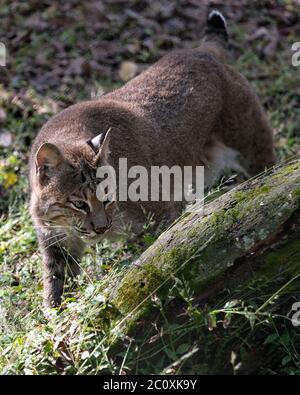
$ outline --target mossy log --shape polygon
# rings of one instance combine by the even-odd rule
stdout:
[[[113,326],[128,333],[142,317],[145,322],[150,314],[153,297],[165,298],[176,278],[185,279],[197,297],[197,301],[210,299],[223,287],[234,287],[246,281],[253,272],[274,274],[282,272],[291,276],[300,272],[300,217],[299,213],[300,193],[300,161],[295,161],[285,166],[280,166],[244,183],[206,205],[203,210],[187,213],[159,237],[155,243],[142,254],[138,261],[134,262],[118,283],[112,285],[107,291],[109,300],[114,312]]]

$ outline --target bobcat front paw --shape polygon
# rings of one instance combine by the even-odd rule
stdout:
[[[61,304],[61,299],[63,291],[64,284],[64,280],[54,275],[50,276],[52,277],[49,276],[45,278],[44,279],[44,296],[43,294],[44,306],[46,308],[50,308],[59,307]]]

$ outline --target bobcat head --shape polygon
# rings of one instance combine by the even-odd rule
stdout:
[[[114,201],[110,201],[107,196],[100,202],[95,193],[99,182],[96,177],[96,171],[98,167],[107,164],[110,128],[107,132],[98,135],[90,140],[66,146],[60,144],[59,148],[55,143],[46,142],[39,147],[35,156],[33,183],[33,195],[31,203],[31,210],[34,217],[41,223],[55,230],[64,228],[68,233],[72,232],[87,242],[95,242],[111,227],[116,205]]]

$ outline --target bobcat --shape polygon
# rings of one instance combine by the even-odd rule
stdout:
[[[96,169],[108,163],[117,170],[119,158],[127,158],[128,166],[139,165],[149,168],[153,166],[205,166],[205,182],[208,187],[226,166],[236,169],[242,169],[249,176],[254,175],[273,165],[275,161],[272,132],[258,99],[245,78],[226,63],[226,49],[228,37],[227,24],[222,14],[214,10],[208,17],[205,37],[198,48],[177,50],[165,56],[147,70],[121,88],[106,94],[102,98],[73,105],[52,118],[42,127],[33,144],[30,163],[31,199],[31,214],[36,228],[44,266],[44,300],[47,307],[58,306],[61,302],[66,270],[72,277],[79,273],[79,260],[84,248],[84,243],[95,242],[120,233],[123,225],[130,225],[133,233],[137,233],[145,221],[145,212],[151,212],[158,223],[164,219],[170,222],[180,214],[179,208],[172,202],[129,202],[98,200],[96,194],[97,183]]]

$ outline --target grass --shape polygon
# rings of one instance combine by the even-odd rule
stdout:
[[[250,360],[255,349],[253,358],[262,359],[258,371],[250,365],[244,368],[249,371],[264,374],[300,374],[300,332],[291,326],[282,309],[287,312],[292,301],[297,301],[297,287],[291,288],[278,282],[278,292],[272,293],[269,287],[274,278],[259,278],[241,289],[237,288],[231,296],[225,293],[214,306],[199,306],[194,303],[195,297],[186,283],[176,279],[165,301],[153,297],[152,302],[157,314],[150,328],[141,328],[140,336],[130,337],[117,333],[120,343],[120,350],[111,349],[112,330],[108,317],[106,327],[99,318],[108,314],[110,307],[102,291],[109,282],[119,276],[142,251],[156,239],[147,229],[139,245],[123,241],[113,244],[106,243],[87,250],[82,263],[82,273],[77,281],[77,289],[65,296],[62,310],[53,310],[51,317],[45,318],[42,307],[42,268],[35,234],[28,212],[28,186],[27,165],[31,141],[40,127],[51,115],[72,102],[87,98],[91,90],[104,90],[121,85],[119,81],[93,74],[86,85],[80,77],[65,81],[62,85],[43,94],[27,84],[28,70],[23,69],[29,58],[33,59],[49,36],[35,35],[30,45],[25,43],[15,56],[11,72],[14,77],[0,85],[0,108],[5,109],[5,118],[0,125],[1,130],[13,133],[14,142],[7,147],[0,146],[0,210],[1,216],[0,239],[0,371],[4,374],[55,374],[136,373],[145,374],[212,373],[223,372],[236,374],[243,370],[243,360]],[[233,60],[234,66],[249,79],[259,94],[275,132],[275,140],[278,160],[283,161],[299,155],[300,141],[300,72],[291,65],[291,45],[296,39],[293,30],[279,43],[277,51],[270,60],[260,56],[261,40],[245,45],[249,25],[232,26],[233,40],[239,49]],[[79,24],[73,23],[61,33],[60,39],[72,48],[77,39],[76,33],[84,40],[84,33]],[[175,321],[170,307],[175,298],[181,299],[181,318]],[[153,61],[151,52],[143,50],[136,57],[137,62]],[[49,47],[46,52],[49,59],[54,53]],[[25,20],[20,15],[18,21],[22,27]],[[299,284],[294,278],[293,284]]]

